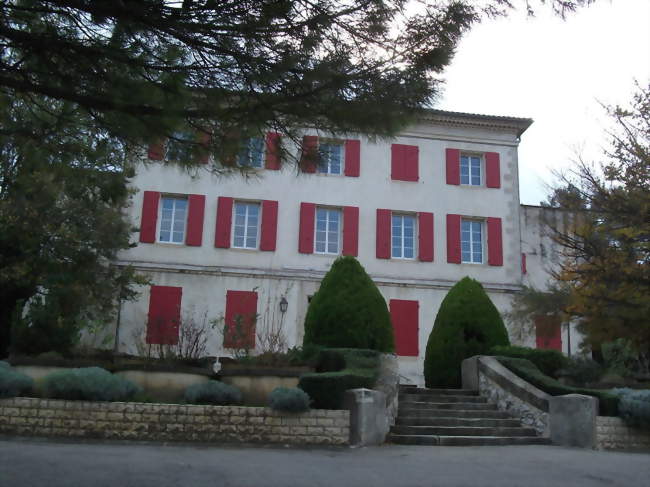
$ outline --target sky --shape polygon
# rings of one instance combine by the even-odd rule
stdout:
[[[548,194],[547,184],[554,181],[553,170],[567,170],[579,155],[586,160],[596,160],[608,144],[605,132],[612,124],[601,105],[628,104],[635,89],[635,79],[642,85],[650,83],[650,0],[599,0],[594,4],[572,14],[564,21],[547,10],[538,12],[536,18],[527,18],[523,12],[512,13],[508,18],[487,21],[473,28],[460,43],[454,60],[444,73],[445,82],[444,93],[435,107],[446,110],[533,118],[534,123],[523,135],[519,146],[520,198],[523,204],[539,204]]]

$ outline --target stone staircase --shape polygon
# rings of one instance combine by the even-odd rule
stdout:
[[[400,385],[398,416],[388,438],[392,443],[410,445],[433,445],[456,446],[551,444],[547,438],[538,437],[534,428],[523,427],[520,421],[511,417],[508,413],[497,410],[496,405],[488,403],[486,398],[480,396],[474,391],[459,389],[427,389]]]

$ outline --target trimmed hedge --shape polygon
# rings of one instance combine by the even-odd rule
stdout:
[[[456,388],[461,386],[461,364],[464,359],[476,355],[486,355],[492,347],[499,345],[505,346],[509,345],[508,334],[498,311],[478,281],[465,277],[453,286],[442,301],[436,317],[434,326],[428,340],[424,365],[424,374],[426,387],[437,387]]]
[[[642,390],[635,390],[627,388],[620,388],[618,389],[613,389],[612,393],[619,397],[619,414],[626,423],[633,426],[641,427],[645,429],[650,429],[650,390],[646,389]]]
[[[307,393],[298,388],[290,388],[278,387],[273,390],[269,396],[269,406],[272,410],[291,412],[303,412],[309,410],[311,400]]]
[[[11,368],[11,366],[6,362],[0,360],[0,398],[15,397],[29,394],[33,387],[33,379]]]
[[[394,348],[393,331],[387,305],[377,287],[361,265],[354,257],[347,256],[336,259],[322,281],[319,289],[310,301],[305,321],[305,333],[303,342],[305,346],[312,344],[328,347],[346,347],[377,350],[383,352],[392,352]]]
[[[232,405],[241,404],[242,400],[242,393],[235,387],[215,380],[211,380],[204,383],[191,385],[186,390],[184,396],[186,402],[192,404],[215,405]]]
[[[551,395],[556,396],[568,394],[581,394],[596,397],[599,401],[599,414],[603,416],[617,416],[619,399],[617,396],[609,392],[582,388],[577,388],[565,385],[554,379],[544,374],[530,360],[506,357],[496,357],[498,361],[515,374],[541,390]]]
[[[299,381],[298,387],[307,393],[312,399],[312,407],[319,409],[342,409],[345,391],[358,388],[373,388],[378,375],[379,359],[379,353],[373,350],[353,349],[327,349],[320,352],[316,367],[316,370],[321,372],[304,374]]]
[[[42,386],[42,392],[44,397],[55,399],[101,401],[127,401],[142,391],[139,387],[129,380],[111,373],[104,369],[97,367],[88,367],[57,371],[50,374],[43,379]]]
[[[551,377],[556,377],[557,372],[561,369],[566,368],[569,364],[569,360],[560,352],[556,350],[552,350],[536,349],[527,347],[513,346],[495,346],[490,351],[490,355],[525,359],[529,360],[539,368],[542,373]]]

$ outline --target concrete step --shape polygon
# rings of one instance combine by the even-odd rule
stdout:
[[[425,394],[424,394],[400,394],[399,399],[400,403],[415,402],[449,403],[484,403],[488,401],[485,397],[478,396],[456,395]]]
[[[549,438],[535,437],[527,437],[471,436],[455,436],[433,435],[402,435],[390,434],[388,438],[391,443],[407,445],[424,445],[447,446],[477,446],[500,445],[545,445],[550,444]]]
[[[478,427],[518,427],[522,425],[518,419],[510,419],[472,418],[450,418],[433,416],[429,417],[425,416],[419,417],[404,416],[400,417],[396,417],[396,425],[411,426],[455,426]]]
[[[416,409],[443,409],[466,410],[496,410],[496,405],[485,402],[478,403],[458,402],[457,403],[451,402],[430,402],[408,401],[399,403],[399,415],[404,411]]]
[[[399,408],[398,417],[421,418],[462,418],[485,419],[512,419],[512,416],[506,412],[495,410],[476,410],[454,409],[422,408],[410,408],[407,406]]]
[[[417,436],[428,435],[451,436],[459,436],[464,437],[468,436],[509,437],[527,437],[536,436],[536,431],[532,428],[527,428],[519,426],[515,427],[479,427],[457,426],[414,426],[396,425],[391,428],[391,433],[398,435],[412,435]]]
[[[453,395],[476,396],[478,395],[478,391],[469,390],[465,389],[445,389],[427,388],[423,388],[407,385],[400,385],[399,390],[401,394],[424,394],[447,395]]]

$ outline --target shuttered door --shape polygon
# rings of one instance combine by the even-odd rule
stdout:
[[[182,291],[182,287],[160,286],[151,286],[150,294],[148,320],[147,325],[146,342],[149,344],[163,344],[172,345],[178,343],[178,331],[180,322],[180,318]]]
[[[396,352],[398,356],[419,356],[419,305],[418,301],[410,300],[391,299],[390,302],[390,315],[394,333]]]
[[[226,305],[224,339],[223,346],[226,348],[253,349],[255,346],[255,326],[257,318],[257,293],[253,291],[234,291],[228,290],[226,297]]]

